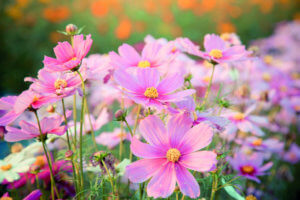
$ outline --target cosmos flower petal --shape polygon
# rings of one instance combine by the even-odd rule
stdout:
[[[206,172],[211,170],[216,164],[217,163],[216,156],[217,156],[216,153],[215,153],[211,151],[198,151],[200,152],[195,152],[188,154],[182,155],[179,162],[181,165],[189,169],[202,172]]]
[[[206,51],[209,52],[214,49],[222,50],[226,47],[226,43],[218,36],[214,34],[206,34],[204,38],[204,46]]]
[[[178,74],[174,74],[176,75],[172,75],[168,77],[167,77],[160,82],[157,88],[158,93],[161,94],[167,94],[172,92],[178,89],[183,85],[184,81],[183,77]]]
[[[4,140],[8,142],[16,142],[18,141],[31,139],[35,136],[28,134],[27,134],[23,132],[19,129],[7,126],[6,125],[6,130],[8,131],[4,136]]]
[[[183,100],[184,100],[184,98],[191,95],[195,93],[195,90],[193,89],[188,89],[183,91],[177,92],[172,94],[164,95],[159,96],[159,100],[166,102],[177,102]]]
[[[140,56],[135,49],[131,46],[127,44],[125,44],[121,45],[118,49],[118,51],[120,55],[122,58],[127,60],[128,63],[130,61],[131,64],[137,64],[139,62],[140,58]]]
[[[190,172],[185,168],[179,164],[175,164],[175,168],[176,174],[177,182],[181,191],[183,194],[192,198],[197,198],[200,194],[200,189],[199,185],[196,180]]]
[[[130,91],[134,92],[138,92],[143,90],[143,88],[137,83],[136,79],[124,70],[118,70],[114,72],[114,77],[117,83],[121,86],[125,88]]]
[[[153,174],[160,170],[161,166],[168,161],[164,158],[158,158],[156,159],[142,159],[134,162],[126,167],[126,174],[127,174],[130,181],[136,183],[140,183],[145,181],[151,177],[153,176]]]
[[[147,186],[147,193],[149,197],[153,197],[156,198],[160,197],[165,198],[171,195],[173,192],[175,188],[176,182],[175,168],[174,167],[175,163],[170,162],[163,166],[162,166],[158,172],[154,175],[150,181]]]
[[[145,158],[164,158],[166,155],[166,151],[163,150],[145,143],[140,142],[139,140],[134,137],[131,139],[131,143],[130,147],[133,154],[138,157]]]
[[[145,69],[138,69],[137,72],[137,79],[139,83],[140,83],[142,87],[146,89],[146,88],[151,87],[157,88],[158,85],[160,80],[160,76],[159,72],[155,69],[151,68],[147,68]]]

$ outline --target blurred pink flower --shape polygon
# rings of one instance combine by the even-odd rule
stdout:
[[[84,41],[84,37],[81,33],[81,35],[75,35],[73,41],[73,46],[68,42],[59,42],[57,46],[55,47],[54,48],[54,52],[56,56],[56,58],[52,58],[47,56],[44,57],[44,61],[43,62],[45,66],[45,68],[49,71],[68,71],[73,69],[80,65],[82,59],[86,56],[90,49],[93,41],[91,38],[91,35],[87,35],[85,40]]]
[[[118,70],[114,73],[114,77],[117,83],[122,87],[126,89],[124,92],[128,97],[137,103],[147,106],[153,106],[160,110],[166,102],[172,102],[179,101],[195,92],[195,90],[191,89],[186,90],[170,94],[171,93],[183,86],[184,81],[182,77],[177,74],[167,77],[160,82],[160,76],[159,72],[155,69],[148,68],[146,69],[138,69],[136,77],[134,77],[130,74],[123,70]]]
[[[259,153],[254,153],[250,155],[247,155],[239,152],[235,154],[233,158],[229,157],[228,156],[228,160],[230,164],[234,169],[238,171],[238,176],[243,176],[247,178],[257,182],[260,183],[260,181],[257,177],[257,176],[261,176],[266,174],[265,171],[271,168],[273,164],[272,162],[268,162],[268,163],[262,166],[263,162],[263,154]]]
[[[102,132],[98,137],[97,135],[96,140],[97,144],[100,144],[106,146],[110,149],[114,148],[115,146],[119,144],[121,140],[130,140],[130,134],[129,134],[124,131],[122,133],[120,128],[117,128],[116,130],[115,128],[113,132]]]
[[[293,143],[290,147],[288,151],[283,155],[283,159],[286,161],[291,163],[294,164],[298,162],[299,162],[300,158],[300,148],[297,144]]]
[[[196,180],[188,169],[204,172],[210,171],[215,166],[217,162],[215,153],[211,151],[197,151],[210,144],[213,136],[212,128],[205,124],[200,124],[191,128],[192,124],[192,120],[182,115],[178,115],[170,119],[166,128],[161,120],[157,116],[151,115],[141,121],[139,129],[148,144],[141,142],[137,138],[132,138],[131,149],[134,155],[143,159],[141,159],[127,166],[126,169],[129,179],[135,183],[143,182],[151,178],[147,187],[147,195],[155,198],[160,197],[166,198],[172,194],[175,188],[176,182],[183,194],[192,198],[197,198],[200,194],[200,189]]]

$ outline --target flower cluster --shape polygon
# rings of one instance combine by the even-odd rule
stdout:
[[[54,48],[55,58],[45,56],[43,63],[44,67],[38,73],[37,78],[27,77],[25,81],[31,82],[29,89],[16,96],[7,96],[0,99],[0,124],[5,142],[15,142],[27,140],[33,143],[24,149],[20,144],[14,146],[10,155],[0,161],[0,183],[12,194],[14,189],[24,188],[28,181],[38,189],[30,196],[40,196],[54,199],[71,198],[85,199],[89,197],[97,199],[108,195],[111,199],[152,198],[195,198],[200,197],[214,199],[219,197],[217,193],[222,190],[235,199],[244,199],[244,195],[250,195],[245,199],[270,198],[272,191],[271,184],[275,182],[271,175],[267,181],[263,176],[270,174],[283,181],[290,172],[285,166],[289,163],[294,164],[300,160],[300,148],[296,143],[300,108],[299,71],[296,66],[300,63],[297,53],[299,49],[299,24],[287,23],[279,26],[272,37],[254,42],[248,49],[234,32],[220,35],[208,34],[204,37],[203,49],[188,38],[177,38],[169,42],[165,38],[156,39],[148,35],[139,49],[124,43],[117,50],[102,55],[98,54],[87,56],[92,44],[91,35],[83,36],[75,25],[68,25],[65,34],[70,37],[71,42],[60,42]],[[265,193],[261,193],[262,188],[267,188]],[[113,120],[112,111],[116,111]]]

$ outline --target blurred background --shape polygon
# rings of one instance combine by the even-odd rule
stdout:
[[[132,44],[142,41],[148,33],[156,37],[164,37],[171,39],[180,36],[186,36],[201,44],[204,34],[209,33],[237,32],[246,45],[252,40],[265,37],[271,34],[276,23],[283,21],[300,20],[299,0],[0,0],[0,7],[0,96],[21,92],[29,86],[22,80],[27,76],[36,76],[38,69],[42,67],[43,55],[53,56],[53,48],[58,41],[67,40],[65,36],[56,31],[63,30],[67,24],[73,23],[80,27],[85,26],[84,33],[91,33],[94,41],[91,53],[106,53],[112,50],[116,50],[119,45],[125,42]]]

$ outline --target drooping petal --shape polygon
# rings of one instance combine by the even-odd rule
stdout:
[[[211,170],[214,165],[216,165],[217,161],[216,158],[217,154],[211,151],[198,151],[200,152],[195,152],[188,154],[186,154],[180,157],[179,163],[183,166],[189,169],[202,172],[206,172]]]
[[[175,188],[176,182],[176,177],[174,165],[176,164],[169,162],[167,164],[161,167],[159,171],[155,173],[150,181],[147,186],[147,192],[148,196],[156,198],[161,197],[165,198],[171,195],[173,192]]]
[[[168,161],[164,158],[158,158],[156,159],[142,159],[134,162],[126,167],[126,174],[127,174],[130,181],[136,183],[140,183],[145,181],[151,177],[155,173],[162,168],[162,165]]]
[[[130,147],[132,152],[135,156],[149,159],[152,158],[164,158],[166,155],[166,150],[158,148],[154,146],[152,146],[148,144],[140,142],[139,140],[132,136],[131,143]]]
[[[184,136],[179,147],[179,149],[183,154],[188,153],[196,151],[205,147],[211,143],[213,135],[213,131],[211,127],[207,124],[203,123],[200,123],[189,130]]]
[[[183,194],[192,198],[197,198],[200,194],[200,188],[196,180],[190,172],[185,168],[179,164],[175,164],[175,168],[177,181],[178,184],[180,189]]]
[[[150,144],[157,147],[160,147],[164,145],[168,144],[168,137],[165,126],[164,125],[162,121],[157,116],[153,115],[150,115],[144,119],[140,122],[139,129],[146,141]]]

